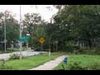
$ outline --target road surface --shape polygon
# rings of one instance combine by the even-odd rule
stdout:
[[[42,52],[38,51],[40,52],[36,51],[28,50],[26,51],[21,51],[22,56],[26,57],[29,56],[37,55],[41,53],[46,53],[44,52],[40,51]],[[11,54],[20,54],[20,52],[11,52],[13,53],[8,53],[0,54],[0,60],[5,59],[3,60],[8,60],[9,59]]]

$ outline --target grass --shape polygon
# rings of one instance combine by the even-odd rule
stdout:
[[[75,54],[69,55],[69,57],[68,57],[68,63],[67,64],[65,64],[62,62],[58,66],[54,68],[54,70],[62,70],[64,68],[62,67],[63,64],[65,67],[66,70],[73,70],[73,69],[75,70],[78,69],[79,70],[83,69],[83,70],[87,70],[88,69],[88,70],[96,70],[96,69],[99,69],[100,70],[100,55],[85,55],[85,54],[75,55]],[[80,69],[79,69],[80,68]]]
[[[5,66],[6,66],[10,67],[6,70],[25,70],[30,69],[34,67],[38,66],[50,60],[52,60],[59,56],[63,54],[63,53],[58,52],[56,53],[52,53],[50,58],[48,55],[49,54],[42,54],[30,57],[24,58],[21,60],[18,59],[6,61]]]

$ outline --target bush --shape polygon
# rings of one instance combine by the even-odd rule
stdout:
[[[79,54],[84,54],[95,55],[96,54],[97,55],[98,54],[99,56],[100,52],[100,51],[96,49],[81,49],[77,50]]]
[[[80,64],[80,62],[75,62],[73,63],[68,65],[69,70],[85,70],[86,68],[87,67],[82,67]]]
[[[10,48],[8,48],[7,51],[10,52],[14,51],[14,49]]]
[[[20,54],[11,54],[10,59],[19,59],[20,58]],[[22,56],[21,54],[22,58],[24,57]]]
[[[70,45],[66,47],[67,51],[72,52],[76,51],[74,50],[79,50],[80,49],[79,46],[72,46]]]
[[[0,70],[5,70],[3,69],[9,70],[7,69],[12,69],[12,67],[7,65],[6,66],[6,61],[5,60],[1,60],[0,63]]]
[[[13,68],[10,66],[6,65],[2,66],[4,65],[0,65],[0,70],[11,70]]]
[[[100,47],[99,49],[95,49],[95,54],[96,54],[100,55]]]
[[[68,64],[64,66],[66,68],[64,69],[73,70],[100,70],[100,64],[98,63],[96,63],[88,65],[83,66],[82,67],[81,62],[75,62]]]
[[[91,65],[89,65],[88,69],[91,70],[100,70],[100,63],[95,63]]]

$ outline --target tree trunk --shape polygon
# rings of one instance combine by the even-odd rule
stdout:
[[[91,39],[88,39],[88,44],[90,49],[92,46],[92,44]]]

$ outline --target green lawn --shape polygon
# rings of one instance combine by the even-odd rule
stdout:
[[[7,61],[5,65],[7,65],[5,67],[9,66],[8,67],[7,70],[11,69],[9,70],[13,69],[11,70],[25,70],[30,69],[34,67],[38,66],[44,63],[57,57],[63,54],[63,53],[58,52],[56,53],[52,53],[50,58],[48,55],[49,54],[42,54],[30,57],[24,58],[21,60],[18,59],[12,60]]]
[[[77,55],[71,54],[73,55],[69,55],[68,59],[68,63],[66,64],[63,63],[63,62],[59,64],[56,68],[53,69],[56,70],[60,70],[64,69],[62,65],[64,65],[65,69],[68,70],[95,70],[99,69],[100,71],[100,55],[84,55],[86,54]]]

